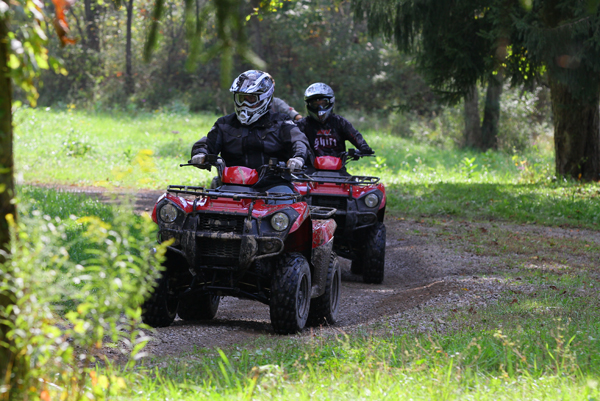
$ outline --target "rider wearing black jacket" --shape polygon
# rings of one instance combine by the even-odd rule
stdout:
[[[308,143],[306,137],[293,122],[280,113],[268,112],[251,125],[243,125],[237,118],[235,113],[219,118],[206,136],[195,143],[192,149],[192,156],[202,153],[207,154],[221,154],[227,166],[244,166],[255,169],[268,163],[270,158],[274,157],[281,161],[286,161],[292,158],[300,158],[305,162],[308,151]]]
[[[276,158],[280,161],[287,161],[287,165],[293,170],[302,168],[308,155],[309,147],[307,138],[287,116],[269,111],[274,91],[274,82],[270,75],[261,71],[251,70],[240,75],[233,83],[229,91],[233,92],[236,112],[218,119],[206,136],[195,143],[192,149],[192,162],[202,164],[206,154],[220,154],[227,166],[244,166],[255,169],[268,163],[270,158]]]
[[[327,85],[323,83],[316,83],[309,86],[305,92],[305,100],[308,116],[296,122],[301,131],[305,133],[316,156],[339,156],[339,154],[346,151],[345,142],[348,139],[362,154],[373,154],[373,150],[369,146],[360,133],[352,125],[349,121],[338,115],[333,114],[333,110],[335,99],[333,90]]]

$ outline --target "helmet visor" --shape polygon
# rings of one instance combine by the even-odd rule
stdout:
[[[259,96],[255,94],[238,93],[234,93],[234,98],[236,105],[241,106],[245,104],[249,106],[253,106],[261,100]]]
[[[312,99],[307,102],[308,106],[315,109],[319,107],[327,108],[331,105],[330,99],[326,98],[314,98],[316,99]]]

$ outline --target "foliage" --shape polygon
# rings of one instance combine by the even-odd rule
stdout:
[[[139,353],[147,340],[140,330],[141,305],[160,269],[160,262],[165,250],[159,247],[156,255],[152,253],[154,224],[148,219],[133,219],[129,210],[115,212],[113,218],[106,222],[92,215],[86,216],[84,200],[71,194],[54,194],[56,206],[61,204],[68,213],[82,213],[79,218],[72,214],[63,219],[54,212],[52,217],[37,208],[47,206],[47,202],[21,204],[20,225],[13,225],[10,254],[2,269],[1,284],[3,292],[15,294],[14,304],[0,312],[2,321],[9,326],[8,339],[14,356],[8,376],[9,382],[3,382],[1,393],[13,399],[46,399],[79,400],[83,395],[90,399],[103,399],[126,388],[124,380],[116,375],[103,375],[97,372],[96,363],[109,362],[106,358],[107,350],[113,348],[131,364],[143,354]],[[26,193],[35,198],[45,194],[34,190]]]
[[[597,33],[600,20],[599,0],[573,2],[566,0],[547,1],[489,0],[485,1],[405,0],[354,0],[353,8],[359,20],[367,19],[370,33],[382,35],[402,49],[416,51],[419,69],[428,82],[450,102],[456,102],[465,97],[476,83],[495,76],[509,78],[512,84],[530,89],[546,79],[552,91],[556,152],[556,174],[596,181],[600,173],[598,127],[600,41]]]
[[[41,71],[51,67],[55,73],[66,74],[66,70],[60,65],[60,61],[53,57],[49,57],[45,46],[48,39],[43,2],[39,0],[19,0],[0,3],[0,18],[8,20],[11,24],[9,28],[8,39],[10,43],[10,52],[8,66],[11,72],[11,76],[17,84],[22,88],[31,104],[35,106],[38,96],[35,80]],[[54,5],[56,16],[54,21],[58,35],[58,40],[63,44],[73,42],[67,37],[68,27],[64,12],[71,5],[64,0],[54,0]]]
[[[275,13],[268,10],[277,2],[257,2],[230,5],[237,12],[252,16],[245,23],[245,35],[237,31],[236,48],[226,49],[226,42],[221,39],[214,11],[215,2],[207,2],[192,13],[192,23],[183,3],[165,0],[158,28],[154,55],[148,64],[142,62],[146,28],[151,19],[152,1],[143,0],[134,3],[133,38],[133,65],[136,84],[134,96],[128,97],[124,90],[124,13],[109,7],[102,7],[97,23],[104,39],[99,53],[86,48],[83,20],[83,4],[76,4],[71,11],[77,18],[72,32],[80,41],[74,46],[63,48],[51,41],[50,53],[65,60],[69,75],[65,77],[49,72],[44,74],[40,103],[57,107],[58,102],[99,109],[128,107],[138,109],[153,110],[175,101],[186,104],[191,111],[206,111],[226,114],[232,111],[232,103],[227,89],[233,76],[256,65],[256,56],[235,57],[229,62],[232,73],[222,71],[219,61],[210,57],[221,55],[226,58],[238,51],[252,51],[266,63],[266,68],[276,79],[276,95],[285,99],[299,111],[304,111],[303,92],[308,85],[317,81],[326,81],[338,92],[338,109],[387,114],[396,110],[411,110],[419,114],[427,114],[436,109],[435,98],[414,71],[410,59],[395,52],[389,46],[368,38],[365,26],[353,22],[348,4],[331,0],[283,2]],[[189,35],[191,22],[200,34]],[[221,79],[228,80],[224,89]],[[196,24],[196,15],[201,21]]]
[[[498,59],[496,49],[498,38],[489,33],[496,29],[489,17],[493,1],[476,2],[454,1],[391,1],[383,0],[369,1],[357,0],[352,3],[357,20],[367,19],[369,33],[382,36],[402,50],[416,54],[418,70],[422,73],[428,83],[447,101],[453,103],[460,101],[477,82],[486,83],[492,72],[498,69],[500,60]]]

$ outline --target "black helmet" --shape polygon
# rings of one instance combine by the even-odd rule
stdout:
[[[268,73],[257,70],[249,70],[238,76],[234,81],[230,89],[234,96],[235,109],[238,120],[243,124],[248,125],[253,123],[268,112],[273,97],[274,89],[274,80]]]
[[[319,122],[324,123],[332,112],[335,104],[335,97],[334,92],[331,87],[323,83],[314,83],[307,88],[304,95],[304,98],[308,115]]]

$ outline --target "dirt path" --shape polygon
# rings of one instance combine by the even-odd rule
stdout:
[[[386,219],[387,237],[385,280],[381,285],[363,284],[361,278],[350,273],[350,262],[342,258],[342,277],[341,304],[339,322],[332,328],[323,328],[324,332],[342,331],[348,332],[372,323],[397,322],[411,318],[418,327],[441,321],[440,317],[428,316],[418,311],[424,306],[434,303],[450,309],[463,304],[475,306],[494,301],[507,286],[496,279],[480,280],[477,274],[489,273],[493,267],[497,268],[501,258],[492,256],[477,256],[469,252],[467,247],[447,240],[459,230],[472,229],[477,233],[487,232],[491,223],[472,223],[450,220],[439,225],[431,222],[399,219],[388,215]],[[177,319],[171,327],[158,329],[150,335],[154,338],[146,350],[155,356],[174,355],[202,347],[223,347],[248,342],[262,335],[274,336],[270,323],[268,306],[255,302],[227,297],[222,299],[218,314],[213,321],[190,323]],[[138,212],[151,211],[157,198],[163,192],[143,191],[136,194],[136,208]],[[537,226],[509,226],[502,229],[514,230],[553,231],[547,235],[568,237],[573,235],[573,230],[547,229]],[[104,191],[85,189],[76,190],[107,202],[114,202],[114,198]],[[600,240],[599,232],[581,232],[594,240]],[[306,330],[298,336],[315,335],[310,330]]]

